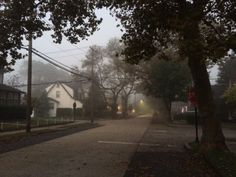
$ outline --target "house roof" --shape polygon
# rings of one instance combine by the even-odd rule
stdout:
[[[20,90],[14,88],[6,85],[4,84],[0,84],[0,91],[5,91],[19,93],[25,93]]]
[[[66,84],[65,83],[60,83],[60,82],[58,82],[52,85],[49,90],[47,91],[47,95],[57,84],[60,85],[71,98],[74,99],[73,95],[71,95],[64,85],[66,85],[67,87],[72,88]],[[78,100],[78,101],[80,101]],[[64,85],[63,84],[64,84]]]
[[[48,97],[48,99],[54,102],[58,103],[60,102],[50,97]]]

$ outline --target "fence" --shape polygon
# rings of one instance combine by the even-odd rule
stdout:
[[[34,127],[41,127],[54,125],[70,123],[73,122],[73,119],[58,118],[54,119],[51,118],[51,119],[36,118],[32,118],[31,122],[31,126]],[[6,131],[10,131],[24,129],[26,126],[26,122],[24,121],[18,121],[14,122],[0,122],[0,130],[1,132]]]

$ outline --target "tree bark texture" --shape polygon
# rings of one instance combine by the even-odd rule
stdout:
[[[188,62],[191,72],[194,83],[195,90],[199,109],[200,119],[202,122],[202,130],[201,145],[201,149],[204,151],[215,149],[219,149],[223,150],[227,149],[224,136],[222,130],[219,117],[215,117],[215,108],[212,91],[210,83],[209,77],[206,66],[206,61],[204,57],[203,46],[202,46],[198,23],[190,23],[184,34],[184,42],[185,52],[188,58]]]
[[[113,96],[113,101],[111,107],[111,113],[114,119],[115,118],[117,117],[118,106],[117,102],[118,96],[114,95],[116,96]]]
[[[122,99],[122,104],[123,102],[122,107],[122,116],[123,118],[127,118],[128,116],[128,96],[123,96]]]

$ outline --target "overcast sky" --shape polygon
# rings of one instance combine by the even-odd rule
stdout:
[[[106,46],[107,42],[112,38],[117,37],[115,38],[120,38],[122,34],[122,32],[115,26],[119,23],[115,20],[115,18],[110,15],[108,10],[104,9],[96,11],[99,18],[103,18],[103,23],[99,26],[100,30],[95,32],[92,36],[88,37],[88,40],[84,40],[77,44],[71,44],[65,39],[63,40],[61,44],[57,44],[53,43],[53,39],[50,37],[51,33],[49,32],[44,33],[42,37],[37,39],[33,41],[33,48],[34,48],[43,53],[69,66],[73,65],[77,65],[78,67],[81,63],[81,60],[84,58],[89,46],[95,45]],[[26,59],[18,60],[15,67],[13,68],[17,71],[10,74],[12,74],[16,73],[23,60],[27,59],[28,58],[24,58]],[[33,56],[33,60],[35,60],[44,61],[38,57],[34,55]],[[25,45],[28,45],[28,42],[26,41]]]

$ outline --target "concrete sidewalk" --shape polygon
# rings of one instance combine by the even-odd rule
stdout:
[[[190,154],[184,150],[183,146],[186,142],[190,142],[194,141],[195,137],[194,127],[183,123],[174,123],[169,125],[159,124],[151,124],[142,138],[136,152],[132,158],[131,162],[127,171],[124,177],[217,177],[217,175],[211,167],[198,157],[194,157]]]

